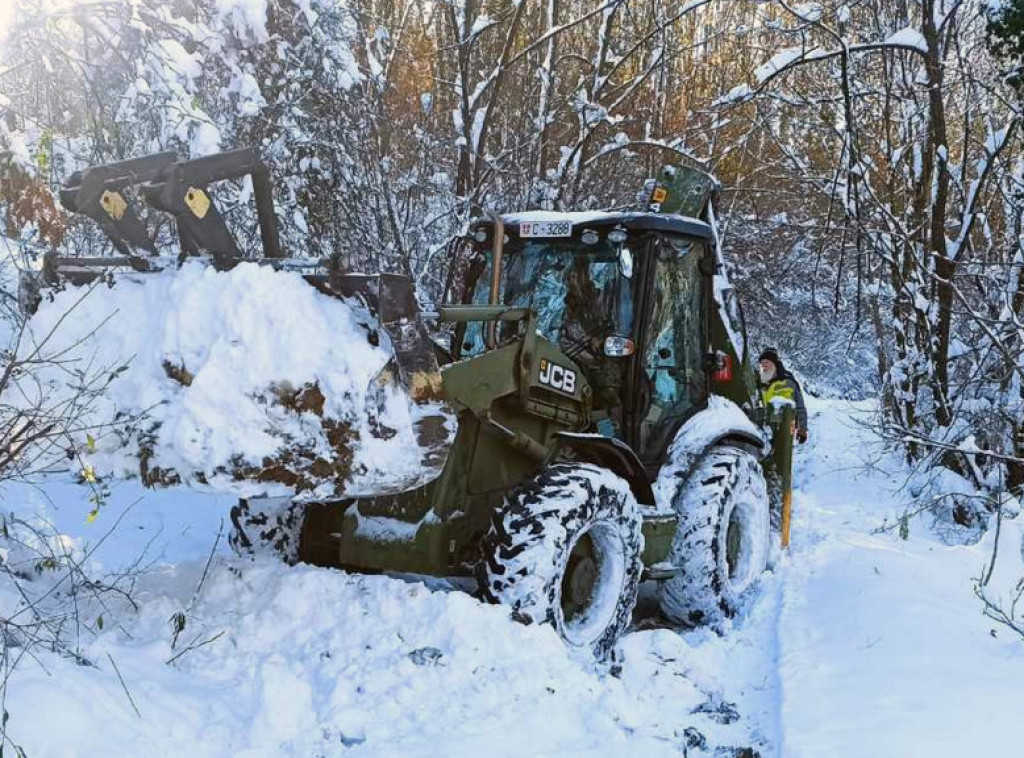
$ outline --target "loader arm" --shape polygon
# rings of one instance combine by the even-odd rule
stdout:
[[[182,251],[188,254],[210,254],[219,269],[228,269],[243,257],[236,240],[227,226],[210,193],[211,185],[228,180],[251,178],[264,258],[280,259],[282,255],[268,169],[253,148],[244,148],[188,160],[178,160],[174,152],[163,152],[135,159],[92,167],[72,175],[60,193],[61,203],[70,211],[88,216],[96,222],[134,270],[148,270],[138,251],[154,257],[158,252],[145,224],[132,206],[130,189],[138,186],[147,204],[155,210],[171,215],[175,220]],[[71,264],[69,259],[58,258],[54,265],[98,266],[93,260]],[[104,265],[123,265],[125,260],[115,259]]]
[[[139,249],[155,256],[157,250],[142,221],[135,212],[125,195],[126,188],[155,179],[178,157],[172,152],[163,152],[143,157],[89,168],[72,175],[60,193],[61,204],[70,211],[88,216],[98,224],[119,252],[128,257],[134,257],[134,251]]]
[[[175,217],[183,251],[195,254],[202,252],[210,252],[219,268],[229,268],[243,255],[209,193],[209,186],[218,182],[250,176],[252,182],[264,258],[282,258],[268,170],[253,148],[243,148],[185,161],[179,161],[167,166],[158,178],[142,187],[148,204]]]

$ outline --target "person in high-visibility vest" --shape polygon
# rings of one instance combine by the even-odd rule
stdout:
[[[772,409],[778,400],[791,401],[795,407],[795,419],[796,423],[795,438],[801,445],[808,439],[808,418],[801,387],[795,378],[784,366],[775,348],[767,348],[760,354],[758,361],[758,374],[761,397],[766,409]]]

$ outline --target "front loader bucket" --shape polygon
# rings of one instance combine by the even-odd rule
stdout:
[[[389,335],[392,356],[370,385],[326,399],[316,373],[296,388],[286,377],[297,373],[274,368],[238,401],[254,418],[266,413],[267,422],[259,431],[280,444],[272,453],[255,452],[244,441],[228,440],[217,449],[230,453],[207,463],[177,450],[179,436],[160,437],[163,421],[152,421],[150,408],[118,409],[124,419],[136,413],[146,421],[98,440],[120,454],[127,451],[139,460],[139,478],[149,486],[215,482],[249,493],[283,485],[296,494],[326,499],[405,492],[438,476],[444,465],[455,434],[454,420],[442,399],[438,354],[421,318],[411,277],[393,274],[346,274],[339,271],[335,259],[290,258],[280,247],[269,174],[256,150],[245,148],[189,160],[165,153],[89,168],[72,176],[60,193],[65,208],[93,219],[109,239],[117,254],[76,257],[46,254],[40,271],[25,271],[20,280],[19,305],[30,317],[67,287],[110,283],[115,300],[121,287],[147,287],[150,276],[177,276],[187,259],[198,259],[227,276],[219,284],[224,288],[251,275],[265,282],[264,274],[234,269],[243,262],[282,272],[281,286],[301,299],[307,294],[294,290],[296,274],[323,296],[360,299],[380,324],[361,323],[367,341],[377,346],[381,329]],[[261,244],[259,254],[243,251],[217,207],[216,187],[220,181],[251,179]],[[168,396],[161,409],[180,403],[209,385],[196,380],[204,365],[187,365],[172,340],[162,363],[164,374],[148,379]],[[172,219],[180,241],[176,249],[161,251],[149,222],[158,215]],[[275,329],[273,312],[261,313],[259,303],[250,309]],[[187,440],[203,440],[218,431],[204,429]],[[212,354],[206,347],[191,351],[198,361]],[[177,319],[173,306],[155,309]],[[270,338],[287,341],[289,335],[271,334]],[[187,414],[167,415],[170,419],[187,418]],[[332,365],[345,361],[339,354]]]
[[[441,380],[435,346],[420,319],[420,313],[411,278],[405,275],[381,273],[377,274],[339,274],[330,277],[330,290],[344,297],[361,297],[380,322],[390,337],[400,381],[417,404],[439,400],[441,395]]]
[[[376,316],[389,337],[394,355],[393,368],[401,385],[422,413],[416,424],[417,439],[421,453],[421,464],[428,479],[440,472],[452,441],[446,422],[447,416],[440,402],[442,398],[442,383],[437,356],[437,348],[421,319],[412,279],[406,275],[384,273],[374,274],[332,273],[329,280],[329,289],[341,297],[360,297]]]

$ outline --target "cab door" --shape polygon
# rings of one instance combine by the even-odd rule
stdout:
[[[681,424],[697,409],[705,404],[708,390],[703,361],[705,347],[706,289],[700,263],[707,250],[701,242],[678,237],[660,237],[654,243],[647,280],[647,317],[641,327],[642,336],[638,383],[643,402],[640,410],[638,447],[641,459],[652,473],[662,466],[667,448]]]

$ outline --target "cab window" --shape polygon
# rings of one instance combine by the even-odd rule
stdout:
[[[656,246],[652,309],[646,332],[643,365],[650,396],[649,409],[643,425],[643,448],[660,449],[662,436],[670,435],[692,408],[703,401],[706,390],[706,379],[702,364],[704,346],[702,338],[703,290],[700,262],[705,250],[701,244],[686,239],[661,239]]]

